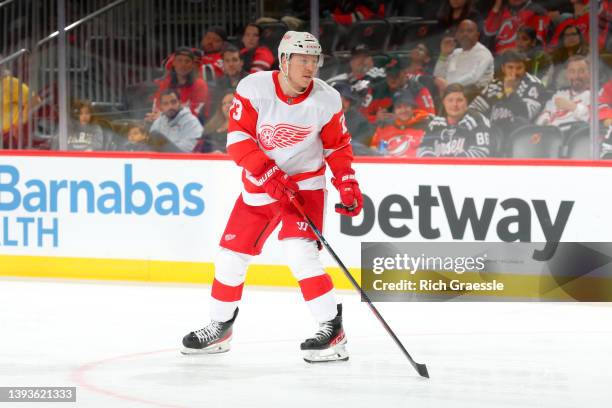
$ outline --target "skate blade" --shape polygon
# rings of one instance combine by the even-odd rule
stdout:
[[[345,344],[340,344],[329,348],[321,350],[308,350],[305,354],[303,358],[305,362],[313,364],[318,363],[334,362],[343,361],[348,361],[349,357],[346,349]]]
[[[181,354],[186,355],[197,355],[218,354],[228,352],[230,349],[230,344],[228,341],[212,345],[206,348],[198,349],[185,347],[181,350]]]

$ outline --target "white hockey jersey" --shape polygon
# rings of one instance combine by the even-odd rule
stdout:
[[[238,85],[230,111],[227,140],[227,150],[237,164],[244,168],[243,177],[243,200],[250,205],[264,205],[274,201],[257,183],[256,177],[263,171],[262,160],[267,160],[261,154],[272,160],[298,184],[302,190],[313,190],[325,188],[325,161],[329,164],[334,174],[350,166],[352,155],[350,144],[350,136],[346,127],[339,92],[321,80],[314,79],[306,92],[296,97],[291,97],[284,94],[279,84],[279,71],[266,71],[252,74],[244,78]]]
[[[564,89],[556,92],[546,104],[541,114],[535,122],[540,125],[548,125],[560,127],[575,122],[588,122],[590,118],[591,108],[591,95],[590,90],[586,90],[580,93],[575,93],[570,89]],[[577,106],[575,110],[571,111],[558,108],[555,102],[556,97],[562,97],[574,102]]]

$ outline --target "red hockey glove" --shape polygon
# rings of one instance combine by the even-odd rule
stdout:
[[[338,176],[332,179],[332,183],[339,192],[341,201],[341,203],[335,205],[335,209],[337,213],[348,216],[355,216],[359,214],[363,206],[363,198],[354,174],[354,170],[350,169],[348,171],[338,174]]]
[[[289,176],[284,172],[274,163],[272,163],[263,174],[258,177],[257,178],[258,185],[262,186],[267,194],[274,199],[280,201],[288,200],[287,192],[288,194],[290,192],[294,194],[299,191],[299,187],[295,181],[291,180]]]

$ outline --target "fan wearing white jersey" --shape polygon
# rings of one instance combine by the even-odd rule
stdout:
[[[347,360],[346,340],[342,324],[342,307],[337,303],[331,278],[325,272],[319,257],[317,238],[289,200],[289,195],[295,195],[318,228],[322,231],[325,206],[325,169],[328,164],[333,174],[332,183],[339,190],[342,206],[335,211],[352,217],[360,213],[363,200],[352,166],[353,157],[339,92],[314,76],[322,63],[320,42],[310,33],[289,31],[282,38],[278,51],[280,70],[254,73],[244,78],[238,85],[230,112],[227,141],[227,152],[242,169],[243,190],[235,204],[220,242],[221,248],[215,263],[216,269],[211,294],[211,323],[202,329],[190,333],[183,338],[184,354],[225,352],[229,350],[233,324],[237,315],[247,268],[253,256],[260,254],[265,241],[276,227],[281,224],[279,236],[291,270],[298,282],[305,302],[319,325],[319,331],[301,344],[306,362]]]

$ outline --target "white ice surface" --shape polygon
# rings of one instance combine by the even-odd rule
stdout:
[[[311,365],[302,362],[298,343],[316,330],[298,290],[246,288],[235,328],[233,347],[229,353],[211,356],[183,356],[179,352],[182,335],[207,323],[209,286],[162,285],[5,279],[0,279],[0,386],[77,386],[77,404],[20,404],[16,406],[141,407],[417,407],[493,407],[605,408],[612,406],[612,308],[610,304],[544,303],[381,303],[379,309],[416,360],[427,364],[432,379],[419,378],[360,298],[350,292],[342,292],[350,361],[346,363]]]

